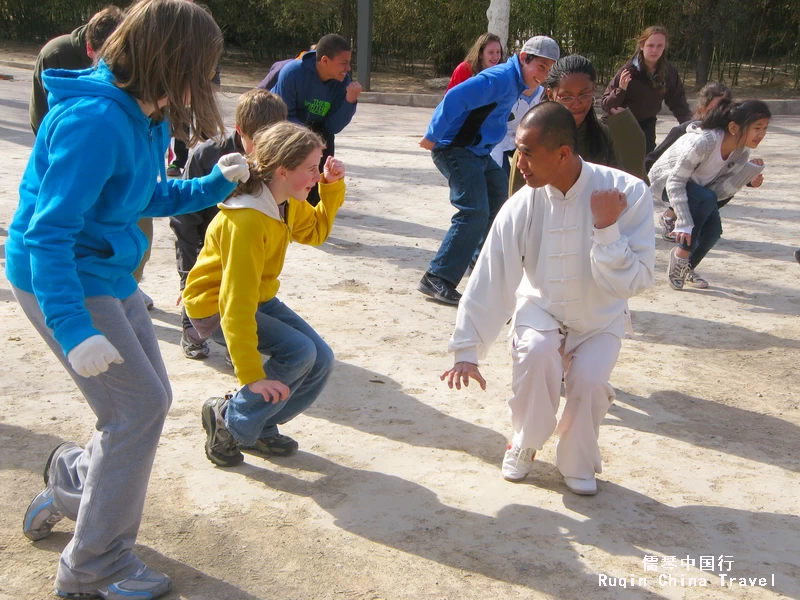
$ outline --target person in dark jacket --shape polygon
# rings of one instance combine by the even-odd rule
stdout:
[[[316,44],[312,44],[308,50],[301,51],[296,57],[283,60],[273,63],[264,79],[258,84],[257,88],[270,91],[274,88],[277,83],[281,70],[286,66],[296,60],[300,59],[308,52],[316,49]]]
[[[79,70],[91,67],[95,56],[110,35],[123,19],[124,13],[116,6],[110,5],[94,15],[87,24],[80,26],[69,34],[62,35],[49,41],[38,54],[34,69],[29,113],[31,129],[36,136],[43,119],[49,110],[46,91],[42,82],[42,73],[47,69],[56,69]]]
[[[451,225],[438,251],[418,285],[419,291],[439,302],[457,306],[461,296],[456,288],[471,262],[477,255],[495,216],[507,198],[508,179],[504,171],[490,156],[490,152],[506,135],[508,118],[521,93],[543,84],[552,66],[560,55],[558,44],[549,37],[537,36],[526,41],[519,53],[514,55],[505,63],[486,69],[448,91],[434,112],[428,130],[418,145],[431,152],[434,164],[448,180],[450,191],[450,203],[459,211],[451,218]]]
[[[328,156],[335,156],[335,135],[339,133],[349,124],[355,113],[362,89],[360,84],[351,80],[350,75],[351,48],[347,40],[338,34],[327,34],[320,39],[316,46],[316,50],[307,52],[281,69],[275,87],[271,90],[282,98],[287,106],[289,120],[306,126],[322,136],[326,145],[320,165],[321,170]],[[319,192],[315,187],[306,200],[315,207],[319,201]]]
[[[577,152],[585,161],[620,169],[639,178],[644,179],[643,165],[645,149],[644,135],[629,109],[612,109],[612,115],[607,119],[607,123],[602,123],[594,111],[596,70],[588,59],[579,55],[569,55],[558,60],[551,70],[545,83],[548,100],[558,102],[567,108],[574,117],[577,128]],[[523,187],[525,182],[516,166],[518,156],[515,151],[509,185],[509,197]]]
[[[235,152],[244,155],[252,154],[254,147],[253,139],[257,132],[287,118],[286,104],[276,94],[256,88],[241,95],[237,103],[235,118],[235,130],[221,140],[216,139],[208,140],[195,147],[190,154],[183,175],[184,180],[208,176],[222,156]],[[170,216],[170,226],[176,236],[175,246],[177,268],[180,279],[181,296],[185,287],[188,274],[196,262],[204,243],[207,228],[219,211],[218,205],[214,205],[200,211]],[[182,315],[183,334],[181,340],[181,347],[186,357],[192,359],[204,359],[211,353],[207,342],[196,343],[190,340],[202,339],[194,330],[184,309]]]
[[[629,108],[645,134],[648,153],[655,148],[655,130],[657,117],[664,101],[680,124],[690,120],[692,115],[687,103],[684,87],[677,69],[665,59],[668,40],[666,29],[660,26],[650,26],[640,35],[636,53],[617,73],[606,89],[602,99],[601,106],[608,115],[613,108]]]

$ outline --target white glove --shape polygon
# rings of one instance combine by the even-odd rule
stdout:
[[[249,166],[246,159],[240,153],[231,153],[223,156],[218,160],[217,165],[220,169],[223,175],[228,181],[236,183],[241,182],[245,182],[249,179],[250,173]]]
[[[67,354],[67,358],[74,371],[84,377],[96,376],[106,371],[111,363],[122,364],[124,360],[114,346],[102,335],[95,335],[88,338],[76,346]]]

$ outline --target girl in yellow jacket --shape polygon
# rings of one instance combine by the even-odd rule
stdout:
[[[318,169],[324,143],[319,136],[303,126],[283,121],[256,136],[249,181],[224,202],[207,230],[204,246],[188,278],[183,298],[188,316],[199,334],[207,339],[221,326],[241,389],[230,398],[209,398],[202,407],[202,422],[207,434],[206,455],[213,463],[225,467],[238,465],[244,460],[240,448],[264,456],[287,456],[297,451],[298,443],[277,431],[279,427],[307,409],[322,391],[334,365],[333,351],[307,323],[276,297],[287,248],[291,241],[318,246],[326,240],[345,195],[343,163],[329,156],[321,176]],[[319,183],[321,202],[314,208],[305,201],[309,193]],[[262,365],[261,353],[271,356]]]

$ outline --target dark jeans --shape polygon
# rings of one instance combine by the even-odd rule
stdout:
[[[656,126],[657,118],[653,117],[639,122],[639,125],[645,135],[646,143],[646,154],[648,154],[654,150],[656,146]]]
[[[511,172],[511,160],[515,151],[516,150],[512,150],[503,152],[503,158],[501,166],[506,175],[506,177],[510,178]]]
[[[179,139],[175,139],[173,147],[174,157],[173,163],[181,169],[184,168],[188,159],[189,150],[185,143]]]
[[[184,289],[188,274],[196,262],[203,245],[206,231],[210,223],[219,211],[216,205],[201,211],[170,217],[170,226],[176,236],[175,247],[177,268],[180,278],[180,289]]]
[[[690,246],[680,243],[679,247],[690,252],[689,263],[693,270],[719,240],[722,234],[722,227],[716,193],[693,182],[688,182],[686,188],[689,204],[689,208],[694,224],[691,234],[691,242]]]
[[[450,191],[450,203],[459,211],[451,218],[451,225],[427,271],[457,286],[472,260],[476,259],[495,216],[507,198],[508,178],[501,167],[488,155],[478,156],[468,149],[460,147],[446,147],[433,150],[432,157],[435,165],[448,180]]]

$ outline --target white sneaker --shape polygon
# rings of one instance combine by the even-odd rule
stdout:
[[[564,476],[565,483],[570,491],[579,495],[593,495],[597,494],[597,485],[595,477],[588,479],[584,479]]]
[[[531,448],[522,449],[512,444],[509,444],[505,454],[502,466],[502,474],[504,479],[511,482],[517,482],[522,480],[529,474],[533,467],[536,450]]]

